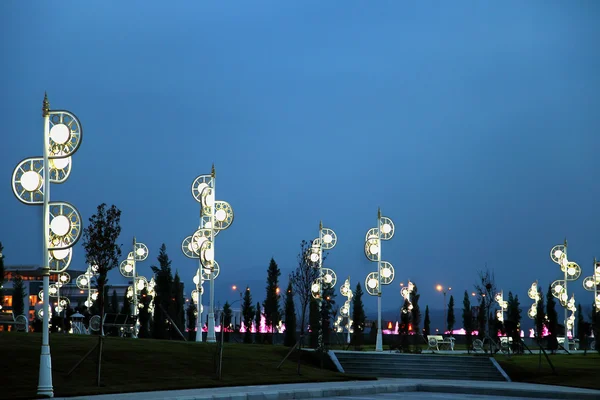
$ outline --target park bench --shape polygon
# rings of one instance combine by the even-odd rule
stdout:
[[[439,351],[440,347],[449,349],[454,351],[454,347],[455,337],[449,337],[445,338],[441,335],[428,335],[428,351],[429,349],[433,350],[434,348]]]
[[[568,345],[569,343],[569,348],[573,350],[578,350],[579,348],[579,340],[577,339],[569,339]],[[565,343],[564,337],[559,337],[558,336],[557,341],[559,345],[564,347],[564,341]]]
[[[11,311],[10,313],[0,313],[0,325],[9,326],[13,326],[17,331],[21,331],[28,332],[28,321],[26,315],[20,315],[15,318]]]
[[[117,328],[119,336],[123,336],[125,334],[129,334],[133,332],[135,328],[137,321],[137,316],[133,316],[124,314],[117,314],[105,313],[103,321],[103,325],[105,329],[110,328]]]

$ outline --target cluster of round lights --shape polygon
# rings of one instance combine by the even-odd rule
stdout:
[[[528,315],[530,319],[535,319],[535,318],[537,314],[537,305],[541,298],[541,296],[538,290],[537,283],[538,282],[533,282],[531,286],[528,291],[528,295],[530,299],[534,300],[534,302],[531,306],[528,312]]]

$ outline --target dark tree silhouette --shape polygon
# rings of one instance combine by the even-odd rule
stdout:
[[[263,304],[265,320],[265,325],[270,329],[272,338],[274,334],[276,326],[280,319],[280,315],[279,302],[280,298],[279,289],[279,278],[281,272],[275,260],[272,257],[267,272],[267,277],[266,296]],[[274,342],[271,338],[271,343]]]
[[[357,284],[352,301],[352,327],[353,331],[351,341],[354,346],[356,350],[360,349],[364,341],[364,336],[365,322],[366,318],[362,299],[363,293],[360,283]]]
[[[284,341],[284,345],[290,347],[294,346],[296,342],[296,316],[294,300],[294,295],[293,291],[292,282],[290,281],[287,288],[286,292],[285,307],[285,324]]]

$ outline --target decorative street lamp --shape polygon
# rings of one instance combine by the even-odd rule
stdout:
[[[508,306],[508,302],[503,299],[503,291],[499,291],[495,296],[495,300],[498,304],[500,308],[500,309],[496,311],[496,317],[503,325],[504,323],[504,314],[507,310]]]
[[[198,310],[196,341],[202,341],[202,306],[201,302],[202,284],[205,279],[210,281],[208,327],[207,342],[216,343],[214,309],[214,282],[220,271],[219,265],[215,259],[215,238],[219,231],[227,229],[233,222],[234,217],[233,210],[230,204],[224,201],[215,200],[216,192],[216,171],[213,163],[211,174],[198,176],[191,185],[192,197],[201,204],[200,213],[200,226],[194,234],[185,238],[182,243],[182,250],[187,258],[199,258],[199,267],[194,280],[196,287],[195,297],[197,298]]]
[[[42,109],[44,129],[43,156],[39,157],[31,157],[19,162],[12,175],[12,189],[18,200],[28,205],[42,205],[43,232],[42,239],[43,243],[42,260],[43,292],[49,294],[49,273],[61,273],[67,269],[71,259],[72,248],[81,236],[81,218],[75,207],[65,202],[50,202],[50,183],[64,183],[70,174],[72,161],[71,157],[78,149],[82,140],[82,127],[76,116],[70,112],[62,110],[50,110],[49,102],[45,94]],[[39,377],[37,395],[53,398],[52,369],[49,340],[49,318],[51,309],[49,295],[43,305],[43,322]]]
[[[132,286],[129,286],[127,292],[127,296],[132,298],[133,302],[133,316],[139,316],[139,308],[143,308],[143,303],[139,303],[138,293],[142,291],[145,288],[149,287],[149,283],[144,276],[138,276],[136,267],[138,262],[143,261],[146,259],[149,253],[147,246],[143,243],[137,242],[134,236],[132,244],[132,251],[128,253],[127,259],[122,261],[119,268],[121,275],[127,278],[132,278]],[[138,318],[132,333],[132,338],[137,338],[139,333],[140,323]]]
[[[594,270],[592,275],[584,278],[583,282],[583,286],[585,290],[590,291],[594,293],[594,312],[600,311],[600,262],[594,258],[593,266]]]
[[[387,285],[391,284],[394,278],[394,269],[390,262],[382,261],[381,255],[382,251],[381,240],[389,240],[393,237],[395,229],[392,220],[387,217],[382,217],[380,208],[378,210],[377,227],[369,229],[366,235],[364,248],[367,259],[378,264],[377,272],[368,273],[365,283],[367,291],[370,295],[377,296],[378,313],[376,351],[383,351],[382,342],[381,315],[381,288],[382,284]]]
[[[537,313],[537,305],[541,298],[537,285],[537,281],[534,281],[528,291],[528,295],[530,299],[534,300],[534,302],[531,306],[528,312],[528,314],[529,318],[535,320]],[[538,332],[538,335],[541,335],[541,332]]]
[[[567,282],[577,280],[581,274],[581,268],[577,263],[569,261],[567,257],[567,240],[565,239],[564,244],[560,244],[555,246],[551,249],[550,256],[553,262],[559,264],[561,269],[564,273],[564,279],[554,281],[551,285],[551,292],[554,297],[558,298],[561,304],[565,308],[564,319],[564,325],[565,329],[564,338],[564,345],[566,350],[569,350],[568,330],[569,320],[567,313],[570,309],[567,288]]]
[[[92,289],[91,284],[92,279],[95,275],[96,270],[92,266],[88,266],[86,272],[80,275],[76,279],[76,284],[79,289],[83,291],[87,291],[87,300],[83,303],[88,309],[92,306],[93,302],[92,296],[96,291],[96,298],[97,296],[97,289]]]
[[[411,301],[410,302],[411,294],[414,289],[414,285],[409,279],[407,286],[401,288],[401,296],[408,302],[408,306],[405,310],[402,306],[402,312],[404,313],[408,313],[412,311],[413,307],[413,305]]]
[[[321,314],[323,297],[323,283],[333,288],[337,281],[337,277],[335,273],[332,269],[322,267],[323,255],[323,250],[330,250],[334,248],[337,243],[337,236],[335,232],[328,228],[323,228],[322,220],[319,225],[319,237],[314,239],[312,243],[310,258],[311,263],[317,264],[319,272],[317,279],[311,284],[311,292],[313,297],[318,300],[319,319],[318,342],[318,350],[323,351],[323,331]]]
[[[352,322],[351,315],[351,301],[353,297],[353,292],[351,288],[350,281],[350,276],[345,281],[343,285],[340,286],[340,291],[342,295],[347,298],[343,306],[339,310],[339,315],[335,323],[336,332],[340,333],[344,331],[344,327],[342,324],[344,318],[348,319],[347,320],[346,328],[347,330],[347,343],[350,343],[351,338],[350,338]]]

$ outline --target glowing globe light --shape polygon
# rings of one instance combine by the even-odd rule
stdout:
[[[559,249],[557,249],[554,253],[554,257],[558,259],[560,259],[563,254],[563,252]]]
[[[55,286],[51,286],[49,289],[50,294],[53,295],[57,293],[57,288]]]
[[[568,299],[568,295],[566,293],[562,293],[560,296],[560,298],[562,302],[566,302]]]
[[[67,217],[63,215],[59,215],[52,219],[50,226],[51,230],[58,236],[65,236],[69,232],[70,228],[70,223]]]
[[[559,284],[555,286],[555,292],[558,293],[562,292],[563,290],[563,289],[562,285]]]
[[[87,277],[86,279],[85,277],[80,280],[81,285],[86,286],[88,285],[88,282]]]
[[[381,227],[382,233],[387,234],[391,232],[392,228],[390,224],[386,223]]]
[[[214,257],[214,251],[211,249],[206,249],[204,252],[204,256],[205,260],[209,261],[213,261]]]
[[[384,278],[388,278],[390,277],[392,273],[391,269],[386,267],[387,268],[383,268],[381,272],[382,272],[382,277]]]
[[[577,270],[573,267],[569,267],[567,270],[568,275],[575,275],[576,271]]]
[[[50,130],[50,137],[55,143],[60,144],[66,144],[70,137],[70,131],[68,127],[64,124],[55,124]]]
[[[215,219],[216,217],[217,221],[222,222],[227,218],[227,214],[225,210],[220,209],[218,210],[217,210],[215,214]]]
[[[140,257],[143,257],[146,253],[145,249],[143,247],[139,247],[136,251],[136,255]]]
[[[312,262],[316,262],[319,260],[319,256],[318,253],[312,253],[310,257],[310,259]]]
[[[69,277],[65,275],[61,275],[60,278],[61,281],[63,282],[67,282],[68,278]]]
[[[369,250],[371,254],[378,254],[379,252],[379,246],[375,244],[373,244],[369,246]]]
[[[92,300],[95,300],[93,301],[97,300],[98,296],[98,294],[99,293],[95,292],[91,295]]]
[[[90,307],[92,306],[92,302],[91,302],[88,300],[87,299],[84,303],[85,306],[89,308]]]
[[[324,279],[325,283],[329,284],[333,281],[333,277],[329,274],[326,274],[324,277]]]
[[[319,292],[319,284],[317,283],[313,283],[311,287],[311,290],[314,292]]]
[[[26,191],[32,192],[38,190],[42,186],[43,182],[42,176],[38,172],[34,171],[26,171],[21,177],[21,184]]]
[[[69,249],[65,249],[53,250],[51,251],[52,257],[57,260],[63,260],[68,257],[71,251],[71,248],[67,248]]]
[[[200,283],[200,279],[198,274],[196,274],[193,278],[193,282],[196,286],[197,285]]]
[[[592,288],[594,286],[594,282],[592,280],[589,280],[585,281],[585,286],[589,288]]]
[[[50,165],[55,169],[62,170],[68,167],[70,163],[71,157],[64,157],[66,158],[62,158],[50,159]]]
[[[368,282],[368,286],[372,289],[376,288],[378,284],[378,283],[377,279],[371,278]]]
[[[127,263],[124,268],[125,270],[125,272],[130,273],[133,271],[133,265],[129,263]]]
[[[331,234],[327,234],[323,236],[323,242],[327,244],[331,243],[333,240],[333,236]]]
[[[138,280],[137,285],[137,289],[141,291],[142,290],[143,290],[145,286],[145,282],[142,280]]]

